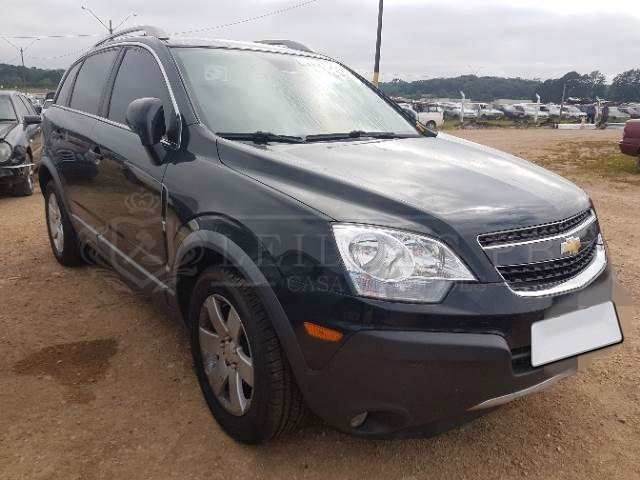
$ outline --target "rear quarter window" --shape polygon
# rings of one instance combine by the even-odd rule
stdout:
[[[85,59],[79,72],[72,92],[70,107],[77,110],[95,115],[99,113],[100,101],[115,59],[117,55],[117,50],[109,50],[92,55]]]
[[[59,105],[68,106],[70,95],[74,80],[81,65],[81,62],[72,67],[69,71],[60,87],[58,95],[56,99],[55,103]]]

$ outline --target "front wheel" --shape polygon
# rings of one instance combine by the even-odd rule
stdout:
[[[428,121],[426,125],[429,129],[433,130],[437,130],[437,126],[435,122],[436,121],[430,120],[432,121]]]
[[[29,196],[33,195],[34,191],[34,173],[30,167],[27,173],[21,181],[17,184],[13,186],[12,190],[12,194],[16,196]]]
[[[260,443],[296,428],[304,416],[305,408],[301,396],[286,358],[270,320],[260,300],[251,286],[234,271],[218,267],[212,267],[204,272],[195,285],[190,304],[189,321],[191,336],[191,345],[195,368],[201,389],[212,414],[227,434],[238,441],[248,444]]]

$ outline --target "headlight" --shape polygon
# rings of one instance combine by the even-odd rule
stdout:
[[[377,227],[347,224],[337,224],[332,227],[340,254],[358,294],[367,297],[426,303],[435,303],[442,300],[454,281],[473,281],[477,280],[460,259],[445,245],[437,240],[407,232]]]
[[[7,143],[3,141],[0,141],[0,164],[8,161],[12,155],[12,146]]]

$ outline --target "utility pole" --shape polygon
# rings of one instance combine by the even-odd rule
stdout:
[[[81,9],[86,11],[92,16],[108,31],[111,36],[116,28],[117,29],[126,22],[129,18],[137,16],[137,13],[131,13],[125,17],[123,19],[116,27],[113,27],[113,22],[110,18],[108,21],[108,24],[102,21],[89,7],[82,4]]]
[[[33,39],[26,47],[19,47],[4,37],[0,37],[4,39],[5,41],[19,52],[21,61],[22,71],[21,70],[22,89],[24,90],[26,82],[25,70],[24,53],[37,41],[41,39],[37,38]]]
[[[561,103],[559,115],[560,117],[561,120],[562,118],[562,116],[564,107],[566,91],[566,81],[563,85],[563,90]]]
[[[377,89],[379,85],[380,57],[382,34],[383,7],[383,0],[379,0],[379,12],[378,16],[377,37],[375,59],[373,83]]]

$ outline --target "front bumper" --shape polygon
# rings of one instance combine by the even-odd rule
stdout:
[[[0,186],[10,186],[23,180],[25,176],[26,176],[32,173],[35,167],[35,164],[23,164],[15,166],[4,166],[0,167]]]
[[[523,344],[514,349],[507,336],[492,328],[484,332],[454,331],[424,331],[375,328],[360,330],[350,335],[322,368],[308,373],[299,382],[309,408],[330,424],[349,433],[365,436],[392,436],[429,432],[433,425],[475,415],[524,395],[536,392],[585,367],[585,360],[593,355],[578,356],[536,368],[531,365],[530,348]],[[530,323],[613,300],[617,284],[608,268],[590,285],[583,290],[549,299],[548,307],[527,324],[530,332]],[[479,314],[476,320],[481,325],[487,319]],[[366,419],[360,423],[366,411]]]

